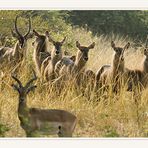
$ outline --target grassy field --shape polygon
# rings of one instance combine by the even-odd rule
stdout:
[[[88,100],[88,98],[77,93],[67,85],[68,87],[63,90],[60,96],[57,95],[55,91],[50,91],[49,84],[42,84],[39,79],[36,83],[38,87],[34,92],[29,94],[28,97],[27,103],[29,107],[45,108],[48,109],[52,108],[63,109],[71,112],[77,116],[78,120],[74,133],[73,137],[148,137],[148,90],[143,91],[141,95],[141,99],[138,104],[135,104],[132,92],[127,92],[123,89],[119,95],[113,95],[111,92],[107,94],[107,103],[102,102],[104,101],[97,102],[92,99],[96,99],[92,93],[91,96],[91,100]],[[113,50],[110,44],[113,39],[117,46],[124,46],[127,42],[131,42],[131,46],[125,53],[125,63],[126,67],[133,69],[138,69],[140,68],[143,56],[143,48],[139,47],[135,51],[135,43],[131,39],[118,36],[119,35],[101,36],[97,37],[92,35],[91,32],[88,32],[82,29],[74,29],[74,33],[72,38],[74,42],[77,40],[83,45],[90,45],[93,41],[97,43],[94,49],[90,50],[88,62],[86,68],[91,69],[95,72],[104,64],[110,64],[112,60]],[[10,129],[5,133],[5,137],[25,137],[25,134],[23,130],[20,126],[20,123],[17,115],[18,99],[18,94],[10,87],[13,81],[10,75],[10,71],[15,67],[0,65],[1,69],[0,70],[1,74],[0,81],[0,123],[5,125]],[[32,54],[33,48],[30,43],[29,49],[30,53],[29,56],[28,63],[23,65],[21,70],[20,68],[18,72],[18,76],[24,84],[30,78],[32,74],[30,70],[28,65],[33,64],[32,59]],[[68,49],[66,46],[63,48],[76,55],[77,49],[72,48]],[[100,99],[104,96],[99,96]]]

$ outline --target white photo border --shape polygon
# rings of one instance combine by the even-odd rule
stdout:
[[[0,10],[148,10],[148,0],[0,0]],[[57,138],[58,139],[52,138],[0,138],[0,147],[3,148],[11,147],[18,148],[24,148],[29,147],[42,148],[40,147],[49,148],[57,147],[62,148],[81,147],[90,148],[88,147],[97,148],[112,148],[110,147],[117,148],[122,148],[129,147],[133,148],[146,147],[148,146],[148,139],[146,138],[66,138],[61,139]]]
[[[86,10],[147,10],[148,8],[148,0],[0,0],[0,9],[2,10],[6,9],[13,10],[19,9],[26,10],[30,9],[35,10],[41,10],[39,9],[46,10]]]

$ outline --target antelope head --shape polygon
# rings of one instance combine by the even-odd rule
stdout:
[[[35,37],[35,41],[33,42],[32,43],[33,46],[39,45],[40,47],[40,52],[45,52],[46,50],[46,36],[44,35],[39,34],[36,30],[33,29],[33,33]]]
[[[55,47],[53,52],[54,52],[55,55],[57,55],[61,53],[62,53],[61,49],[64,42],[65,42],[66,38],[65,36],[63,40],[59,42],[60,41],[54,41],[51,37],[48,31],[46,31],[46,35],[50,43],[51,42],[52,43],[54,47]]]
[[[29,93],[29,92],[34,90],[37,86],[32,84],[33,82],[33,81],[37,80],[37,78],[34,69],[33,71],[33,78],[28,81],[25,86],[23,86],[20,80],[15,76],[14,75],[14,74],[11,75],[13,79],[18,83],[16,84],[12,84],[12,86],[14,89],[15,90],[19,93],[19,103],[27,102],[26,101],[27,94]]]
[[[25,35],[22,35],[18,29],[18,24],[17,26],[18,19],[18,15],[15,19],[14,26],[14,30],[16,31],[11,30],[12,36],[16,38],[18,40],[18,44],[20,48],[21,49],[26,47],[27,45],[27,40],[30,38],[32,38],[32,34],[30,33],[31,29],[31,20],[29,17],[28,24],[29,22],[28,29]]]
[[[124,60],[124,56],[122,55],[124,55],[124,51],[130,47],[130,43],[129,42],[123,47],[117,47],[114,42],[113,40],[111,43],[111,47],[113,48],[115,52],[115,56],[116,56],[122,60]]]
[[[81,52],[81,57],[84,61],[88,61],[88,56],[89,50],[94,48],[95,46],[95,42],[94,42],[88,46],[84,46],[80,45],[80,44],[77,40],[76,42],[76,46],[79,50],[80,54]]]

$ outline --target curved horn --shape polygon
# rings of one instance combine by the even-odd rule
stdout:
[[[31,30],[31,20],[29,16],[29,24],[28,31],[24,36],[25,39],[29,34]]]
[[[11,76],[19,85],[19,87],[22,87],[22,84],[19,79],[14,76],[12,73]]]
[[[16,16],[15,23],[15,30],[19,37],[22,38],[23,37],[19,31],[18,32],[17,23],[18,16]]]
[[[32,68],[33,74],[33,78],[27,82],[26,86],[24,87],[27,88],[28,88],[33,81],[37,80],[37,77],[34,70]]]

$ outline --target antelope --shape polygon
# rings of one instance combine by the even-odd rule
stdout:
[[[128,86],[127,90],[130,91],[134,90],[133,89],[133,87],[136,87],[134,88],[139,87],[141,91],[142,88],[147,88],[148,84],[147,82],[148,80],[148,52],[147,41],[146,44],[144,51],[144,57],[142,63],[142,68],[140,69],[131,70],[127,68],[126,67],[125,73],[128,75],[126,75],[128,78]]]
[[[94,48],[95,46],[95,42],[94,42],[88,46],[84,46],[80,45],[80,44],[77,40],[76,42],[76,47],[79,49],[77,53],[76,60],[74,65],[74,69],[76,72],[80,72],[81,70],[85,69],[86,64],[88,60],[88,56],[89,50]]]
[[[33,58],[35,65],[38,76],[41,76],[43,73],[43,71],[48,62],[44,62],[46,61],[50,61],[51,57],[51,56],[47,49],[47,44],[46,35],[48,31],[45,32],[45,35],[43,35],[39,34],[36,30],[33,30],[33,32],[36,38],[34,42],[33,41],[32,45],[35,46],[33,57]]]
[[[95,46],[95,42],[94,42],[88,46],[82,46],[77,40],[76,43],[76,47],[78,48],[78,52],[77,53],[75,62],[73,67],[71,71],[72,72],[70,73],[76,77],[76,82],[79,86],[80,82],[80,78],[83,72],[85,71],[85,67],[87,62],[89,58],[88,57],[89,50],[94,48]]]
[[[104,65],[97,71],[96,76],[96,83],[95,81],[96,88],[99,83],[101,84],[100,86],[108,84],[110,81],[113,85],[113,91],[116,93],[120,86],[119,83],[123,74],[124,74],[125,68],[124,63],[125,65],[124,58],[124,54],[125,50],[129,48],[130,44],[129,41],[123,48],[121,47],[116,47],[115,43],[112,40],[111,45],[111,46],[114,50],[114,54],[113,58],[112,63],[111,65]]]
[[[78,50],[75,61],[74,63],[67,67],[67,72],[68,72],[74,75],[77,75],[82,72],[85,71],[85,67],[88,60],[88,56],[89,50],[94,48],[95,46],[95,42],[94,42],[88,46],[84,46],[80,45],[80,44],[77,40],[76,42],[76,46],[78,49]]]
[[[54,47],[51,52],[51,59],[48,63],[44,71],[44,78],[48,81],[52,81],[56,77],[55,73],[54,69],[55,71],[55,66],[58,61],[62,59],[62,46],[66,39],[66,37],[64,37],[64,38],[61,42],[57,41],[57,42],[52,39],[49,34],[49,32],[46,32],[46,35],[49,41],[50,42],[52,43]]]
[[[30,34],[31,28],[31,21],[29,17],[29,25],[27,33],[24,35],[22,35],[19,31],[17,26],[18,16],[17,16],[15,20],[15,26],[14,24],[15,32],[12,30],[11,31],[13,37],[17,39],[17,41],[14,47],[15,48],[11,48],[5,47],[3,48],[4,52],[2,57],[0,58],[4,59],[8,59],[6,60],[10,61],[12,60],[17,61],[21,60],[26,57],[27,49],[27,40],[33,36]]]
[[[18,100],[19,98],[18,109],[18,117],[20,121],[20,125],[24,130],[26,134],[27,137],[34,137],[38,135],[36,134],[49,135],[53,135],[57,134],[60,137],[72,137],[72,135],[76,125],[76,120],[77,120],[76,116],[69,112],[64,110],[56,109],[46,109],[32,108],[28,108],[27,103],[27,95],[37,87],[37,86],[32,84],[37,78],[34,71],[33,70],[34,75],[33,78],[28,81],[24,87],[21,82],[17,77],[12,74],[12,78],[18,83],[16,84],[12,84],[12,87],[17,91],[19,95]]]

